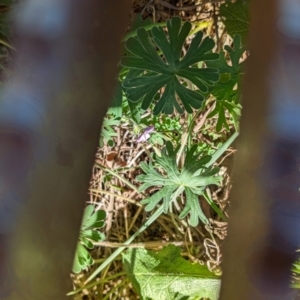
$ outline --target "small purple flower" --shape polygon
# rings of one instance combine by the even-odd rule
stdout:
[[[143,142],[147,141],[150,137],[150,133],[154,131],[154,126],[150,126],[148,127],[147,127],[141,135],[137,138],[137,142]]]

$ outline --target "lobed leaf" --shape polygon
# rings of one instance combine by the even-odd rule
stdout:
[[[79,238],[79,242],[78,242],[74,258],[72,271],[75,273],[79,273],[85,269],[93,263],[93,260],[87,249],[93,249],[94,247],[93,242],[98,242],[105,239],[104,234],[96,230],[104,226],[104,222],[106,215],[105,211],[102,210],[96,211],[94,205],[87,205],[84,211],[81,227]]]
[[[191,29],[191,25],[188,21],[181,25],[181,18],[175,17],[167,21],[167,25],[168,33],[166,34],[162,27],[153,27],[151,31],[151,35],[143,28],[137,29],[137,36],[129,38],[126,44],[127,56],[122,57],[121,62],[122,66],[131,69],[123,83],[129,102],[142,102],[141,107],[146,110],[154,100],[156,96],[158,99],[153,111],[154,115],[161,113],[172,114],[175,108],[179,113],[184,112],[183,107],[188,113],[192,113],[194,109],[199,109],[204,101],[204,95],[208,90],[212,86],[219,80],[218,68],[197,69],[192,66],[199,62],[214,60],[218,59],[218,54],[212,52],[214,45],[214,41],[208,37],[203,38],[203,32],[198,32],[192,42],[185,56],[181,58],[183,45]],[[193,90],[186,87],[182,84],[182,80],[191,81],[197,88],[197,90]],[[158,53],[157,48],[162,53]]]
[[[229,65],[227,61],[225,56],[225,52],[221,52],[220,55],[219,60],[206,63],[212,67],[218,67],[220,71],[221,75],[219,82],[210,89],[209,93],[213,95],[216,99],[216,105],[214,109],[208,116],[210,118],[214,116],[218,117],[216,128],[217,132],[221,131],[224,126],[227,131],[229,131],[229,127],[227,121],[227,117],[226,113],[229,113],[237,129],[237,125],[240,115],[240,106],[238,102],[238,89],[241,79],[243,63],[240,63],[242,56],[245,52],[245,47],[241,45],[241,39],[239,35],[235,35],[233,42],[233,47],[225,46],[225,50],[228,52],[231,64]]]
[[[102,127],[100,139],[99,143],[101,147],[103,146],[104,142],[105,142],[111,145],[113,144],[113,137],[115,137],[118,135],[113,127],[119,125],[120,121],[120,118],[112,117],[113,116],[109,117],[104,117]],[[115,111],[113,108],[113,112],[116,113],[118,112],[118,107],[116,107]]]
[[[228,1],[228,2],[221,4],[220,9],[220,14],[226,27],[228,33],[233,37],[236,35],[240,35],[242,39],[243,44],[247,43],[246,42],[247,34],[249,30],[250,21],[249,6],[249,0],[238,0],[233,3]]]
[[[93,206],[95,205],[88,205],[85,209],[82,223],[81,230],[84,231],[88,229],[94,229],[103,227],[105,218],[106,218],[106,214],[105,211],[101,210],[94,212],[95,207]]]
[[[219,185],[221,181],[221,176],[215,176],[218,170],[218,168],[208,169],[204,166],[211,160],[211,156],[205,156],[199,159],[199,154],[195,153],[197,145],[192,146],[187,152],[183,170],[179,169],[176,163],[176,157],[179,150],[179,146],[174,148],[171,142],[168,141],[165,148],[162,151],[162,155],[156,159],[157,167],[143,162],[140,165],[145,174],[137,176],[135,179],[143,183],[139,189],[141,192],[150,187],[160,187],[162,188],[149,197],[141,201],[142,204],[146,204],[145,211],[152,211],[157,205],[161,203],[164,213],[168,212],[170,207],[177,198],[182,194],[186,200],[185,201],[183,211],[180,216],[184,217],[190,214],[189,223],[193,226],[197,226],[200,220],[204,223],[208,222],[199,204],[198,196],[201,195],[206,187],[213,184]]]
[[[75,273],[80,273],[81,271],[81,270],[85,269],[93,263],[93,260],[91,256],[88,251],[84,248],[84,246],[79,243],[77,245],[76,253],[75,251],[75,256],[73,264],[72,271]]]

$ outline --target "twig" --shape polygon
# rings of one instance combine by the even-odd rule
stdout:
[[[139,157],[145,152],[145,148],[147,149],[147,150],[152,148],[152,145],[151,144],[147,146],[140,151],[130,162],[128,165],[128,167],[131,167],[137,159]]]
[[[117,173],[110,169],[105,168],[101,163],[96,161],[96,165],[100,167],[102,170],[111,174],[117,178],[121,181],[122,181],[128,186],[134,190],[138,193],[143,194],[145,197],[144,193],[138,191],[138,189],[132,184],[127,180],[121,176]]]
[[[143,209],[143,207],[144,206],[140,205],[139,209],[138,209],[133,218],[132,221],[129,226],[128,231],[130,231],[133,227],[135,223],[136,220]]]
[[[170,245],[171,244],[177,246],[183,246],[199,244],[201,243],[188,242],[180,241],[167,242],[163,241],[149,241],[151,242],[137,243],[133,243],[129,245],[126,245],[122,243],[110,242],[98,242],[93,244],[99,246],[103,247],[116,248],[122,247],[131,248],[143,248],[148,249],[161,247]]]
[[[201,4],[189,6],[179,7],[173,5],[163,0],[156,0],[156,3],[158,3],[164,6],[174,10],[185,11],[192,10],[197,8],[203,5],[204,4],[209,3],[213,3],[226,2],[223,0],[210,0],[212,1],[206,0],[202,1]]]
[[[116,197],[117,198],[125,200],[136,205],[141,207],[142,205],[138,202],[130,198],[122,196],[122,195],[115,194],[104,190],[98,189],[90,189],[90,191],[96,193],[101,194],[105,194]]]
[[[193,130],[195,133],[199,131],[200,129],[204,124],[207,118],[207,117],[210,113],[215,107],[215,102],[205,113],[198,124],[195,126]]]
[[[128,222],[128,208],[129,207],[125,206],[124,210],[123,214],[124,213],[125,230],[126,239],[130,238],[129,237]]]
[[[222,164],[227,157],[235,153],[237,151],[233,149],[227,149],[227,152],[230,152],[226,154],[218,164],[218,165],[222,165]]]
[[[110,236],[110,232],[112,225],[112,221],[114,212],[115,198],[112,194],[110,195],[109,196],[109,203],[107,208],[107,212],[106,225],[106,229],[105,229],[108,240]]]

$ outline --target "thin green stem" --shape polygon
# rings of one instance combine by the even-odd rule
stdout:
[[[130,37],[135,37],[137,34],[138,29],[143,28],[147,31],[148,31],[155,27],[160,27],[158,26],[164,27],[166,26],[166,22],[162,22],[160,23],[149,24],[142,26],[141,26],[135,30],[128,33],[127,33],[123,39],[123,42],[127,41]]]
[[[188,135],[188,148],[190,149],[192,142],[192,130],[194,118],[192,117],[193,116],[189,114],[188,117],[189,130]]]
[[[239,132],[235,132],[225,143],[223,143],[221,147],[212,155],[212,159],[206,164],[206,167],[208,167],[215,163],[226,151],[238,136],[239,134]]]
[[[179,148],[177,159],[177,165],[178,163],[186,145],[188,138],[191,134],[192,128],[193,130],[193,125],[195,121],[199,114],[200,114],[201,110],[198,110],[195,114],[191,121],[189,122],[187,130],[183,135],[183,137],[180,149]]]
[[[205,199],[209,204],[215,211],[224,221],[228,221],[227,217],[223,214],[223,212],[219,209],[215,203],[206,193],[205,191],[203,194],[203,195]]]

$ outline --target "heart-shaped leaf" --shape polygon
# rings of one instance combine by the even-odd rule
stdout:
[[[123,255],[123,261],[126,272],[135,289],[143,299],[160,300],[167,300],[171,299],[178,300],[187,299],[187,300],[208,298],[211,300],[217,300],[219,293],[221,281],[219,277],[210,272],[207,267],[199,264],[192,264],[181,257],[180,252],[180,248],[173,245],[169,245],[157,253],[153,251],[148,251],[145,249],[129,249]]]

